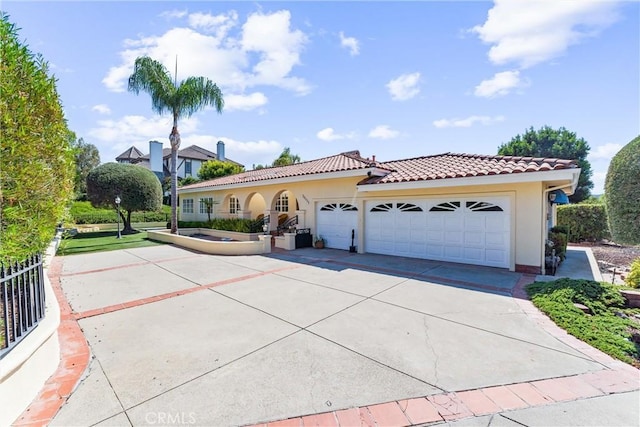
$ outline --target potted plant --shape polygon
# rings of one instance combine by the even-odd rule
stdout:
[[[318,234],[315,238],[314,243],[314,247],[320,249],[324,248],[325,243],[325,239],[323,238],[319,235]]]

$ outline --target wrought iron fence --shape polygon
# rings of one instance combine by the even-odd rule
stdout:
[[[27,260],[6,265],[0,262],[0,358],[6,354],[32,330],[45,315],[45,297],[42,255],[38,254],[30,257]]]

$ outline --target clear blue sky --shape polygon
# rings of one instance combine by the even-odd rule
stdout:
[[[496,154],[498,146],[532,126],[566,127],[590,143],[596,195],[601,192],[611,155],[640,133],[640,2],[543,1],[447,2],[170,2],[3,1],[1,8],[20,29],[20,38],[50,63],[71,130],[99,148],[102,162],[111,161],[132,144],[147,153],[150,138],[167,143],[171,119],[153,114],[148,94],[135,95],[126,91],[126,81],[136,57],[145,54],[162,61],[173,72],[178,56],[178,78],[201,74],[220,84],[227,104],[221,116],[208,109],[180,122],[183,147],[195,144],[215,151],[215,141],[225,140],[227,157],[247,165],[271,162],[287,146],[305,161],[354,149],[383,161],[447,152]]]

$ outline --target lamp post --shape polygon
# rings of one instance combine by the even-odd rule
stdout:
[[[120,239],[121,237],[120,224],[120,206],[121,200],[119,196],[116,196],[115,201],[117,208],[117,228],[118,226],[117,233],[117,239]]]

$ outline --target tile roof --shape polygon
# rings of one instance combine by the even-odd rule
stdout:
[[[129,148],[124,152],[116,157],[116,161],[121,160],[131,160],[136,159],[143,156],[143,153],[138,149],[134,146],[133,146]]]
[[[263,181],[282,178],[286,178],[334,172],[354,170],[363,170],[375,165],[372,161],[361,157],[358,150],[342,153],[332,156],[285,166],[272,167],[249,171],[234,175],[227,176],[182,187],[182,189],[206,188],[226,185],[247,183]]]
[[[198,183],[180,188],[182,189],[208,188],[226,185],[250,183],[275,179],[351,170],[364,170],[375,167],[383,176],[365,177],[358,185],[379,184],[483,176],[514,174],[576,168],[576,161],[551,158],[543,158],[463,154],[448,153],[386,162],[377,162],[361,157],[359,151],[351,151],[328,157],[291,165],[254,170]]]
[[[551,158],[541,158],[509,156],[478,155],[468,154],[445,153],[436,155],[379,163],[379,167],[392,170],[392,172],[382,177],[372,177],[364,180],[359,184],[377,184],[419,181],[454,178],[499,175],[547,171],[572,168],[577,168],[576,161]]]

